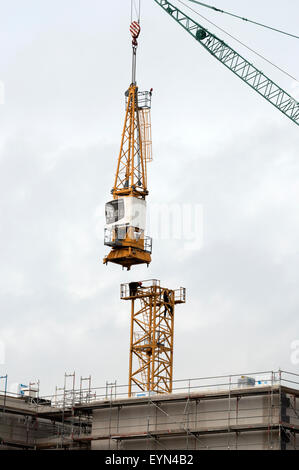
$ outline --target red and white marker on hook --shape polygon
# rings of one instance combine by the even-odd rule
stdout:
[[[130,32],[132,36],[133,40],[133,45],[136,46],[138,45],[137,40],[140,34],[141,30],[140,24],[136,21],[133,21],[130,26]]]

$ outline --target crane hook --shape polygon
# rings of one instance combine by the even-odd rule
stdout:
[[[130,26],[130,31],[133,39],[132,43],[135,48],[138,44],[137,40],[140,34],[141,29],[140,25],[137,21],[133,21]]]

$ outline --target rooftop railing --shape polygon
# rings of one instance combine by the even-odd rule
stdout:
[[[235,390],[254,389],[260,389],[263,387],[273,387],[284,386],[292,389],[299,390],[299,374],[279,370],[277,371],[272,371],[252,372],[240,374],[234,374],[174,380],[172,394],[184,394],[187,396],[193,393],[199,393],[228,392]],[[104,386],[85,389],[67,391],[67,401],[64,392],[58,394],[45,396],[40,397],[47,402],[51,402],[53,407],[62,408],[71,408],[77,405],[83,405],[90,404],[101,401],[109,401],[128,398],[129,385],[113,383],[110,387]],[[160,395],[152,391],[144,391],[135,385],[132,385],[132,398],[136,398],[147,397],[151,398]],[[16,397],[16,394],[7,393],[7,396],[12,396]]]

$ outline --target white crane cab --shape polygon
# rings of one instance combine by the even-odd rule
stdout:
[[[112,247],[127,246],[131,246],[145,250],[145,238],[148,240],[148,237],[145,237],[146,222],[146,200],[131,196],[125,196],[106,203],[105,208],[106,225],[105,226],[105,244]]]

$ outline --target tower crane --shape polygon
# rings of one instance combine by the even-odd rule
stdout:
[[[298,101],[290,96],[290,95],[231,47],[222,40],[195,21],[169,2],[168,0],[153,0],[165,11],[184,29],[200,43],[210,54],[224,65],[248,85],[291,120],[299,126],[299,105]]]
[[[145,235],[146,223],[146,198],[148,194],[147,183],[147,163],[152,160],[151,136],[151,121],[150,116],[152,91],[139,91],[136,80],[136,66],[138,39],[141,29],[139,21],[131,21],[130,32],[132,36],[132,47],[133,51],[132,62],[132,81],[125,94],[126,100],[126,109],[125,120],[113,189],[112,190],[113,200],[108,202],[105,207],[106,222],[104,240],[104,244],[111,247],[110,253],[104,259],[102,263],[106,264],[110,262],[120,265],[124,268],[130,269],[132,265],[143,264],[149,265],[151,261],[152,242],[151,238]]]

